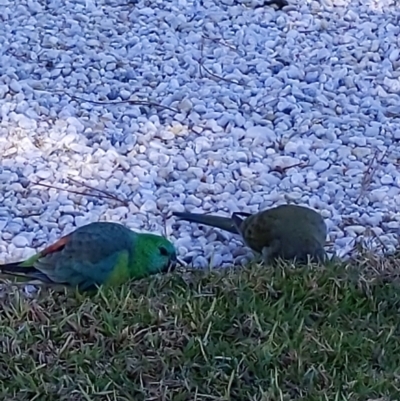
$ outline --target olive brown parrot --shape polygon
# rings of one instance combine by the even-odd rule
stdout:
[[[175,212],[172,214],[180,219],[216,227],[242,236],[244,242],[254,251],[263,255],[263,261],[267,264],[279,258],[286,260],[295,260],[300,263],[306,263],[309,258],[318,262],[324,262],[327,257],[324,249],[327,233],[327,227],[321,215],[308,207],[288,204],[279,206],[253,214],[236,212],[230,218],[212,215]]]

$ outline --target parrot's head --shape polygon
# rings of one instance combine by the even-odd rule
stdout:
[[[147,267],[148,273],[153,274],[161,272],[165,272],[174,270],[177,260],[176,251],[174,245],[168,240],[164,237],[156,235],[150,234],[143,234],[144,236],[142,245],[139,248],[143,250],[143,256],[147,261],[143,264]]]

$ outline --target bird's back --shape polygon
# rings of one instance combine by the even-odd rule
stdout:
[[[78,228],[74,232],[70,234],[65,246],[57,252],[48,254],[36,262],[35,267],[46,275],[53,281],[59,283],[66,283],[73,286],[77,285],[83,288],[87,288],[93,285],[99,285],[105,282],[116,267],[120,267],[124,272],[131,261],[133,253],[134,241],[136,233],[124,226],[116,223],[106,222],[96,222]]]
[[[307,255],[317,258],[324,254],[323,247],[325,243],[327,232],[326,226],[322,216],[313,210],[308,208],[295,205],[283,205],[275,208],[260,212],[245,219],[243,223],[243,237],[249,247],[261,253],[265,247],[271,247],[276,251],[271,257],[280,257],[288,259],[307,260]]]
[[[132,247],[133,239],[136,233],[121,224],[109,222],[95,222],[84,226],[80,227],[70,234],[70,238],[64,249],[61,253],[67,258],[75,257],[79,257],[91,263],[95,263],[106,258],[111,254],[121,251],[126,250],[130,251]]]

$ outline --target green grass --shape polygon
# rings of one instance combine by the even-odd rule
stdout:
[[[397,281],[367,278],[342,266],[321,269],[280,267],[273,270],[255,266],[249,268],[224,271],[175,274],[142,280],[126,287],[88,297],[77,294],[47,293],[35,300],[26,299],[16,290],[0,303],[0,400],[136,400],[241,400],[316,400],[395,400],[400,398],[400,286]]]

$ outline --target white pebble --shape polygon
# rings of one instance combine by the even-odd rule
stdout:
[[[389,185],[393,184],[394,181],[392,176],[387,174],[385,174],[385,175],[381,177],[381,183],[384,185]]]
[[[330,164],[327,161],[323,160],[319,160],[319,161],[315,163],[313,167],[315,171],[319,172],[319,173],[324,171],[328,169]]]
[[[149,199],[147,200],[146,200],[140,208],[141,211],[148,212],[153,212],[157,210],[157,205],[155,201]]]
[[[9,86],[12,91],[17,93],[21,91],[22,90],[21,86],[18,81],[17,81],[14,79],[12,79],[9,85]]]
[[[30,243],[27,237],[23,235],[18,235],[13,238],[12,242],[16,248],[23,248],[31,246],[30,245]]]

